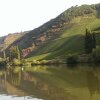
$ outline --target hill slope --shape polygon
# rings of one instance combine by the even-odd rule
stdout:
[[[18,45],[21,51],[22,56],[25,57],[34,57],[34,59],[52,59],[56,57],[68,55],[66,54],[71,53],[80,53],[84,52],[84,40],[85,28],[90,26],[91,30],[99,31],[96,33],[99,33],[100,25],[100,18],[99,20],[100,14],[100,4],[95,4],[97,5],[84,5],[77,7],[79,6],[72,7],[67,10],[60,15],[56,18],[46,23],[38,28],[31,31],[30,31],[26,34],[9,45],[7,49],[5,50],[8,50],[11,46],[16,45]],[[97,40],[98,42],[99,40],[99,39]],[[98,43],[99,46],[99,41]]]
[[[11,44],[15,41],[20,38],[28,32],[20,32],[18,33],[14,33],[6,35],[7,36],[0,37],[0,50],[1,52],[4,48],[5,49]]]

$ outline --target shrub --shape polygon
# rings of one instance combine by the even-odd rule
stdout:
[[[93,49],[92,53],[92,57],[93,57],[95,63],[100,63],[100,46],[98,46],[94,49]]]
[[[21,65],[25,66],[27,62],[27,60],[26,59],[22,59],[21,61]]]
[[[67,60],[67,64],[74,64],[78,63],[78,59],[77,55],[70,55],[72,54],[68,55]]]
[[[13,58],[12,64],[16,66],[19,65],[21,65],[21,61],[15,58],[14,60]]]

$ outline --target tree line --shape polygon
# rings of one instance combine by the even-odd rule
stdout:
[[[20,60],[21,58],[21,56],[20,51],[18,46],[12,46],[9,50],[9,54],[6,55],[5,49],[3,52],[3,59],[8,61],[11,62],[15,59],[16,59]]]

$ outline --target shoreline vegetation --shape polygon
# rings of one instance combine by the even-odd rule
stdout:
[[[66,64],[70,65],[71,63],[73,65],[85,63],[83,64],[99,64],[100,62],[100,47],[97,47],[96,50],[95,48],[91,54],[83,54],[79,55],[75,54],[71,55],[73,54],[69,54],[68,56],[57,59],[47,60],[36,60],[32,59],[34,60],[21,59],[19,60],[15,58],[12,62],[6,61],[8,60],[2,60],[4,59],[0,60],[0,66],[7,66],[5,65],[10,66],[8,65],[13,66],[28,66],[43,65],[55,65]]]

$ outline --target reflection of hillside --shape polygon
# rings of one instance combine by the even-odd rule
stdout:
[[[23,80],[20,87],[19,88],[23,90],[28,92],[30,95],[34,95],[41,98],[45,100],[63,100],[61,99],[66,100],[70,100],[67,98],[71,95],[69,94],[62,89],[58,87],[55,87],[55,85],[53,86],[54,85],[50,85],[50,83],[43,80],[37,76],[33,73],[28,72],[24,72],[26,73],[23,73]]]
[[[24,93],[26,92],[19,89],[15,86],[11,85],[8,81],[6,85],[7,85],[6,88],[7,86],[6,90],[8,95],[13,95],[20,96],[24,96],[28,94],[26,93]]]
[[[8,77],[6,85],[7,94],[21,96],[25,96],[32,95],[32,96],[34,95],[35,97],[39,97],[45,100],[61,100],[63,97],[63,100],[67,100],[66,99],[68,100],[68,96],[69,96],[64,90],[58,87],[56,87],[52,85],[49,84],[49,82],[44,81],[39,77],[33,73],[28,72],[24,71],[22,74],[20,70],[17,72],[16,73],[12,70],[10,70],[7,79]]]
[[[90,94],[92,95],[96,93],[100,93],[99,82],[98,74],[93,70],[85,71],[85,74],[83,70],[76,68],[74,69],[73,67],[72,69],[59,67],[39,67],[35,66],[37,67],[33,67],[25,69],[22,72],[20,67],[14,67],[9,69],[5,74],[1,75],[1,79],[5,80],[6,86],[5,84],[6,89],[5,94],[11,95],[22,96],[30,96],[34,98],[40,98],[44,100],[83,100],[85,99],[81,99],[87,94],[85,93],[88,93],[87,96],[90,97]],[[90,93],[88,92],[87,88],[87,86],[90,92]],[[3,82],[5,81],[0,81]],[[88,100],[90,100],[89,98]]]
[[[4,71],[0,71],[0,89],[1,93],[8,94],[8,95],[12,95],[23,96],[27,94],[25,92],[20,90],[17,88],[16,89],[16,85],[19,85],[20,81],[20,73],[21,75],[20,70],[18,73],[14,73],[11,71],[8,72]],[[10,81],[7,81],[8,80]],[[13,85],[12,86],[12,84],[13,84]]]
[[[2,94],[8,94],[8,95],[17,95],[17,96],[24,96],[28,94],[24,92],[26,92],[19,89],[19,88],[16,87],[16,85],[19,85],[19,83],[20,81],[19,80],[20,80],[20,74],[19,74],[20,72],[17,73],[15,74],[15,73],[11,73],[11,72],[9,72],[10,74],[8,75],[6,71],[0,71],[0,93],[2,93]],[[9,79],[9,81],[7,81]],[[7,78],[9,78],[7,79]],[[9,77],[8,77],[9,76]]]
[[[51,66],[49,70],[47,67],[47,69],[39,67],[37,70],[34,68],[36,70],[33,70],[33,68],[31,68],[27,71],[24,70],[21,74],[21,80],[20,85],[16,85],[11,83],[12,85],[16,86],[16,88],[22,91],[24,91],[29,95],[34,95],[36,97],[43,98],[45,100],[62,100],[63,97],[63,100],[78,100],[80,99],[75,99],[79,96],[75,94],[75,92],[76,91],[78,94],[82,94],[77,92],[80,92],[76,90],[74,91],[74,89],[79,88],[83,88],[87,85],[83,85],[86,83],[82,83],[85,81],[83,80],[79,80],[83,77],[85,77],[86,78],[82,72],[81,74],[81,71],[77,69],[78,70],[71,69],[67,69],[67,70],[63,68],[51,68]],[[72,91],[70,90],[69,85],[66,84],[70,84],[71,86]],[[51,72],[52,74],[53,77],[51,77]],[[14,72],[13,74],[15,74]],[[49,78],[51,79],[48,79]]]
[[[90,92],[90,94],[91,96],[96,93],[99,93],[100,95],[100,81],[98,77],[98,76],[94,70],[90,70],[92,71],[88,71],[87,74],[87,85]]]

